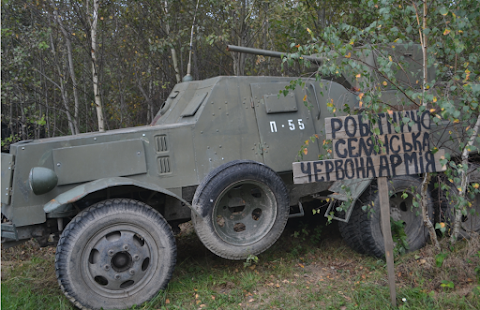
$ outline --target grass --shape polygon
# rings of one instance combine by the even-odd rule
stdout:
[[[257,264],[245,267],[243,261],[231,261],[220,258],[209,252],[193,233],[177,237],[178,247],[177,266],[169,286],[150,302],[134,309],[349,309],[391,309],[385,261],[358,254],[347,247],[340,238],[335,225],[326,227],[311,223],[303,224],[300,219],[290,222],[282,236],[274,246],[260,256]],[[396,258],[396,284],[398,309],[480,309],[480,241],[476,238],[469,241],[460,241],[455,248],[448,251],[441,267],[437,267],[433,248],[428,246],[419,251]],[[2,250],[2,309],[75,309],[58,288],[54,270],[54,248],[40,248],[32,241],[20,247]]]

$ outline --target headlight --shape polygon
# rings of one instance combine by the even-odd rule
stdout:
[[[56,186],[58,182],[58,178],[54,171],[50,169],[42,167],[35,167],[31,169],[29,176],[29,180],[30,186],[35,195],[41,195],[46,193],[52,190]]]

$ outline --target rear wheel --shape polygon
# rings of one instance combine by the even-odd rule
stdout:
[[[365,249],[361,227],[364,225],[364,217],[361,211],[356,213],[354,209],[348,223],[347,222],[338,221],[338,225],[340,233],[343,239],[347,245],[356,251],[361,254],[367,254],[367,250]],[[353,208],[361,209],[362,205],[358,200]]]
[[[416,208],[413,203],[416,196],[421,194],[421,180],[411,176],[402,176],[391,178],[388,182],[390,210],[391,220],[403,222],[404,229],[407,239],[408,247],[408,251],[414,251],[419,249],[424,246],[429,236],[427,229],[424,225],[420,208]],[[378,257],[383,257],[385,254],[383,235],[381,228],[379,194],[376,185],[372,185],[359,199],[355,206],[349,223],[342,225],[341,231],[349,229],[355,231],[350,235],[355,236],[348,241],[346,241],[348,245],[354,244],[353,248],[362,253],[363,252]],[[433,202],[428,192],[427,203],[427,209],[431,218],[433,214]],[[367,211],[361,210],[364,205],[368,206]]]
[[[76,306],[82,309],[123,309],[144,303],[155,296],[162,289],[166,286],[171,277],[175,265],[176,247],[172,231],[165,219],[156,211],[142,202],[128,199],[113,199],[98,203],[81,212],[68,224],[61,237],[57,249],[55,261],[57,278],[63,292]]]
[[[287,189],[278,175],[265,165],[251,161],[234,161],[223,165],[212,171],[197,189],[193,202],[195,208],[203,211],[203,218],[192,213],[192,218],[197,234],[206,247],[214,253],[224,258],[241,260],[246,258],[250,255],[257,255],[269,248],[276,241],[283,231],[289,215],[289,203]]]

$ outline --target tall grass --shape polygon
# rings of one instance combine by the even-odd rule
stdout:
[[[172,280],[166,290],[149,302],[134,309],[359,309],[391,309],[385,261],[358,254],[347,247],[339,237],[334,224],[322,230],[314,223],[303,223],[298,220],[290,222],[280,239],[271,249],[260,255],[258,263],[245,267],[243,261],[229,261],[213,255],[205,248],[194,234],[178,236],[178,263]],[[434,250],[429,246],[419,251],[396,258],[395,269],[399,309],[480,309],[480,241],[476,238],[460,243],[446,253],[446,257],[439,268]],[[75,309],[57,287],[54,270],[54,248],[38,248],[32,241],[18,248],[2,250],[2,309]]]

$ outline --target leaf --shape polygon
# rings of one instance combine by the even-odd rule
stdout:
[[[454,283],[452,281],[443,280],[442,279],[441,284],[442,282],[441,287],[447,288],[449,288],[453,289],[454,287]]]
[[[445,29],[443,33],[443,35],[447,35],[451,32],[450,31],[449,29]]]
[[[443,233],[445,233],[446,229],[446,224],[443,222],[439,223],[436,223],[435,225],[435,229],[437,229],[441,231]],[[440,267],[442,267],[440,266],[442,265],[438,266],[438,260],[437,262],[437,266]],[[442,264],[443,262],[444,257],[442,260]],[[437,257],[438,259],[438,254]]]
[[[448,14],[448,9],[446,7],[442,7],[442,9],[441,7],[439,11],[440,13],[440,14],[444,16]]]

